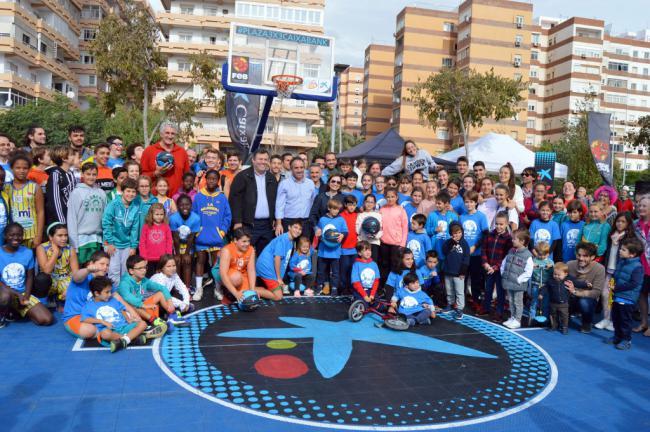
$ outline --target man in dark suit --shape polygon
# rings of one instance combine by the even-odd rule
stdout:
[[[265,150],[258,150],[252,160],[252,166],[242,171],[235,176],[231,185],[229,199],[232,215],[233,229],[242,227],[248,229],[251,235],[251,244],[255,249],[258,257],[262,250],[273,238],[274,232],[273,222],[275,218],[275,207],[278,185],[276,178],[269,170],[269,153]]]

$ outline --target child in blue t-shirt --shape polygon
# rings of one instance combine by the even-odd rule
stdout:
[[[425,231],[426,217],[421,214],[414,214],[410,219],[411,230],[408,233],[406,247],[410,249],[414,256],[416,269],[425,265],[426,253],[432,249],[431,239]]]
[[[460,216],[460,222],[463,228],[464,233],[464,237],[470,249],[469,275],[471,290],[470,304],[477,312],[480,308],[480,297],[484,290],[485,280],[481,256],[481,244],[489,232],[489,227],[486,215],[477,210],[479,195],[475,190],[467,190],[464,195],[464,201],[466,212]],[[468,282],[466,278],[465,283],[467,287]]]
[[[436,317],[433,301],[421,288],[418,275],[410,273],[403,277],[403,287],[398,288],[391,299],[391,310],[399,313],[405,316],[409,326],[414,326],[417,324],[430,324],[432,318]]]
[[[24,229],[20,224],[13,222],[7,225],[4,234],[4,245],[0,247],[0,329],[6,325],[6,317],[9,307],[23,317],[27,317],[37,325],[47,326],[53,323],[54,319],[51,313],[44,305],[40,303],[39,298],[46,297],[49,291],[49,285],[44,292],[33,292],[35,263],[33,251],[23,246]]]
[[[308,296],[313,296],[314,294],[312,287],[314,280],[314,276],[312,272],[312,265],[313,251],[309,239],[303,236],[298,239],[296,249],[289,262],[289,289],[293,290],[294,296],[298,297],[304,294]]]
[[[302,222],[298,220],[290,222],[287,232],[275,238],[265,247],[257,258],[256,263],[256,271],[257,275],[262,281],[267,290],[274,296],[272,300],[279,301],[283,298],[284,277],[292,252],[295,239],[299,238],[302,232]]]
[[[450,198],[448,192],[442,191],[436,195],[436,210],[430,213],[425,226],[427,234],[432,237],[432,244],[438,255],[440,262],[444,261],[444,255],[442,251],[442,247],[445,241],[450,238],[448,228],[451,222],[458,221],[458,215],[450,209]]]
[[[197,251],[196,270],[196,291],[193,297],[195,301],[201,300],[203,283],[203,277],[209,257],[213,266],[217,263],[219,251],[226,243],[225,236],[230,227],[232,217],[228,200],[224,194],[218,190],[220,176],[218,171],[210,169],[205,175],[206,186],[195,195],[191,210],[199,216],[201,227],[195,238],[195,246]]]
[[[393,267],[384,285],[385,299],[390,301],[398,288],[403,288],[403,280],[404,276],[410,273],[417,274],[417,269],[415,266],[413,253],[407,248],[400,248],[393,262]],[[421,285],[425,281],[423,281],[419,275],[418,278]]]
[[[450,199],[450,203],[451,207],[456,214],[459,215],[465,214],[466,210],[463,196],[460,195],[461,184],[459,179],[455,178],[450,180],[446,190],[449,195]]]
[[[568,262],[576,259],[575,247],[579,243],[582,236],[582,230],[585,223],[583,219],[584,210],[580,201],[576,199],[570,202],[567,207],[567,212],[568,218],[562,225],[560,230],[561,234],[561,245],[562,257],[560,257],[563,262]]]
[[[555,222],[551,220],[552,213],[551,204],[547,201],[543,201],[538,204],[539,218],[534,220],[531,224],[529,230],[531,239],[530,246],[535,256],[534,247],[541,242],[547,242],[550,248],[550,259],[553,260],[553,253],[556,249],[559,243],[561,237],[559,227]]]
[[[123,304],[116,299],[112,297],[112,281],[103,275],[91,280],[89,285],[93,298],[84,305],[81,312],[81,322],[88,324],[94,324],[97,328],[99,334],[103,340],[110,342],[110,351],[114,352],[126,348],[132,341],[144,346],[147,338],[142,334],[146,328],[146,323],[128,314]]]
[[[365,240],[360,240],[356,247],[358,257],[352,266],[351,277],[351,281],[353,289],[353,295],[355,299],[361,299],[370,304],[375,300],[377,291],[379,286],[380,274],[378,266],[372,259],[372,249],[370,243]]]
[[[424,191],[419,187],[414,187],[411,193],[410,200],[402,203],[402,207],[406,210],[408,220],[410,221],[413,216],[417,213],[417,209],[424,197]]]
[[[327,280],[330,284],[330,292],[333,296],[338,295],[338,289],[340,285],[339,272],[339,259],[341,255],[341,244],[348,231],[347,225],[344,219],[339,215],[342,205],[340,201],[331,198],[327,203],[328,211],[326,215],[321,217],[317,225],[315,236],[321,238],[318,247],[317,270],[317,278],[316,282],[321,292]],[[330,231],[338,232],[338,236],[334,241],[326,240],[322,237],[327,236]]]
[[[446,296],[445,290],[441,283],[441,278],[439,274],[438,267],[439,261],[437,253],[434,249],[427,252],[425,264],[416,271],[423,281],[422,287],[435,301],[437,305],[444,303]]]
[[[187,288],[191,287],[192,263],[192,259],[194,255],[194,244],[196,235],[201,229],[201,221],[199,216],[192,211],[192,198],[188,195],[184,194],[180,194],[176,201],[178,211],[170,215],[169,220],[169,224],[173,239],[175,259],[179,265],[177,272]]]

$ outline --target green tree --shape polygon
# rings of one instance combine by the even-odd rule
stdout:
[[[142,142],[143,134],[143,128],[142,111],[132,106],[117,105],[114,114],[106,118],[104,126],[104,132],[103,136],[107,137],[113,135],[121,136],[126,144],[137,143]],[[160,110],[156,108],[151,108],[148,117],[148,130],[153,130],[154,132],[151,137],[152,140],[157,139],[157,131],[156,126],[165,119],[165,114]]]
[[[318,102],[319,115],[321,120],[323,121],[323,127],[331,126],[332,120],[332,106],[330,102]]]
[[[628,133],[626,141],[634,147],[645,150],[650,150],[650,116],[643,116],[638,119],[637,124],[639,130]]]
[[[315,149],[314,154],[318,154],[322,155],[330,150],[331,142],[331,128],[313,128],[313,133],[317,136],[319,144],[317,148]],[[364,141],[362,137],[355,136],[345,132],[342,132],[342,150],[345,151]],[[336,151],[338,151],[339,136],[338,134],[339,130],[337,127],[336,144]]]
[[[105,115],[95,102],[91,101],[90,107],[86,110],[80,110],[67,98],[58,94],[52,101],[42,99],[30,102],[22,106],[18,106],[0,113],[0,130],[10,136],[18,146],[22,146],[23,138],[28,128],[32,125],[38,125],[44,128],[47,134],[47,142],[51,145],[64,145],[68,143],[68,128],[73,125],[82,125],[86,130],[86,141],[91,144],[103,141],[107,137],[104,133]]]
[[[444,69],[440,72],[433,73],[424,81],[419,81],[413,88],[409,89],[410,96],[406,99],[415,104],[421,122],[426,124],[433,129],[437,129],[439,120],[446,119],[454,128],[462,132],[466,155],[469,160],[469,134],[470,128],[481,127],[487,118],[491,118],[497,121],[515,116],[521,110],[520,105],[524,99],[522,94],[526,89],[526,84],[520,80],[516,80],[496,75],[493,70],[483,73],[472,70]]]

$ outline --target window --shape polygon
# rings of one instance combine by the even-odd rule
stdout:
[[[180,7],[180,13],[186,15],[193,15],[194,13],[194,5],[188,4],[181,4]]]
[[[523,38],[521,35],[516,35],[515,38],[515,47],[521,47]]]
[[[522,59],[521,55],[515,55],[513,58],[513,63],[514,67],[521,67],[522,63]]]
[[[450,22],[445,22],[443,25],[443,31],[448,32],[453,32],[455,28],[454,24]]]
[[[453,66],[453,60],[450,58],[443,58],[442,62],[442,66],[448,68],[454,67]]]
[[[446,130],[438,130],[436,134],[436,135],[438,139],[447,140],[449,139],[449,132]]]
[[[534,104],[529,104],[528,107],[528,111],[536,111],[536,105]]]
[[[536,94],[536,88],[534,87],[530,87],[529,90],[529,94],[534,95]]]
[[[35,73],[31,73],[30,76],[31,81],[35,83],[39,83],[38,82],[37,74]]]
[[[96,84],[96,75],[89,75],[88,78],[88,84],[91,86],[95,86]]]
[[[82,54],[80,57],[80,62],[83,64],[94,64],[94,56],[86,54]]]
[[[207,16],[217,16],[218,14],[218,8],[214,7],[204,7],[204,14]]]
[[[532,78],[537,78],[538,76],[538,71],[535,69],[531,69],[529,72],[529,76]]]
[[[23,34],[22,37],[22,42],[26,45],[31,45],[31,37],[29,35],[25,34]]]
[[[638,50],[634,50],[633,53],[633,57],[637,58],[638,56],[639,58],[639,52]]]
[[[96,37],[96,29],[83,29],[82,32],[82,39],[85,41],[90,41],[95,39]]]
[[[524,17],[522,16],[516,16],[515,19],[515,24],[517,28],[523,28],[524,22]]]
[[[536,61],[539,59],[539,52],[537,51],[531,51],[531,60]]]
[[[532,36],[532,45],[535,46],[539,46],[540,44],[540,34],[533,33]]]
[[[528,119],[527,122],[527,128],[530,129],[534,129],[535,127],[535,120],[533,119]]]
[[[177,70],[181,72],[189,72],[191,69],[191,64],[192,63],[179,61],[178,64],[178,68]]]
[[[48,50],[48,45],[42,42],[40,44],[40,49],[39,49],[41,53],[46,54],[47,54]]]
[[[631,83],[630,88],[632,90],[637,90],[637,84],[635,83]]]
[[[643,75],[647,75],[645,76],[649,75],[649,68],[643,68]]]
[[[358,104],[357,105],[361,103],[360,99],[359,98],[355,98],[354,100],[354,104]]]
[[[402,74],[403,73],[399,72],[394,76],[394,83],[396,84],[400,82],[401,82],[402,78]]]
[[[624,63],[613,62],[609,62],[608,65],[608,69],[610,70],[627,72],[628,70],[628,64]]]
[[[307,78],[317,78],[319,77],[319,73],[320,65],[318,64],[312,64],[307,63],[303,64],[303,76]]]
[[[626,88],[627,86],[627,81],[625,80],[615,79],[609,78],[607,81],[607,86],[611,87],[622,88]]]
[[[513,75],[513,79],[516,81],[520,81],[522,78],[522,77],[521,73],[514,73]]]
[[[405,26],[405,21],[404,17],[402,17],[397,21],[396,26],[396,33],[400,32]]]
[[[15,64],[11,62],[9,62],[9,67],[11,72],[17,74],[18,74],[18,66]]]
[[[193,34],[191,33],[179,33],[178,36],[179,41],[184,42],[191,42],[193,37]]]
[[[644,52],[644,58],[646,59],[650,59],[650,52]]]
[[[101,10],[99,5],[85,5],[82,10],[81,13],[81,17],[84,19],[100,19],[102,18],[101,14]]]

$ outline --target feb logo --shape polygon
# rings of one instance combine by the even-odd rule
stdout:
[[[594,140],[590,145],[592,153],[596,159],[598,161],[602,162],[607,160],[609,153],[609,144],[600,140]]]
[[[485,422],[524,410],[544,398],[556,385],[557,371],[549,356],[530,341],[497,325],[469,316],[459,322],[443,316],[434,320],[432,325],[417,326],[402,332],[377,327],[374,315],[367,315],[359,322],[351,322],[346,315],[351,300],[343,297],[284,298],[277,303],[264,303],[254,314],[239,312],[235,306],[220,306],[202,310],[188,316],[192,326],[180,329],[158,341],[154,348],[154,357],[164,372],[194,397],[199,396],[229,408],[279,421],[336,429],[406,430],[449,427]]]

